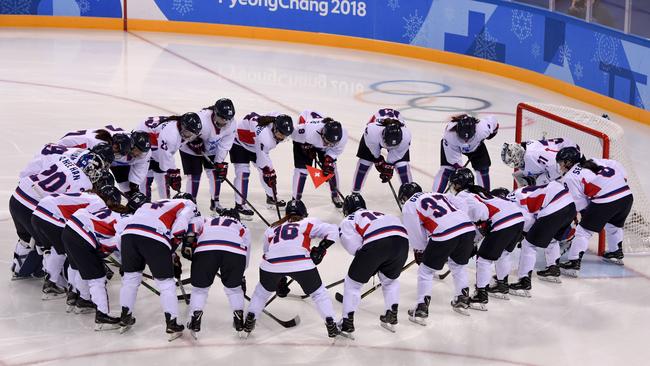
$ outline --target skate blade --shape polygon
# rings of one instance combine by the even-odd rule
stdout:
[[[502,293],[488,293],[488,296],[491,297],[502,300],[510,300],[508,294]]]
[[[529,290],[514,289],[510,289],[510,294],[511,294],[515,296],[528,298],[532,297],[532,296]]]
[[[380,326],[385,329],[393,333],[396,333],[396,328],[394,324],[387,323],[381,322],[380,321]]]
[[[181,337],[183,333],[182,331],[180,332],[168,333],[168,342],[171,342],[176,339]]]
[[[79,308],[75,307],[74,309],[74,313],[79,315],[80,314],[86,314],[93,313],[97,310],[93,308]]]
[[[250,332],[242,331],[243,332],[239,332],[239,335],[241,339],[245,340],[249,338],[251,333]]]
[[[561,273],[566,276],[575,278],[579,277],[579,270],[571,269],[561,269]]]
[[[32,278],[31,276],[16,276],[15,274],[11,276],[11,281],[19,281]]]
[[[240,214],[240,219],[246,221],[251,221],[253,220],[253,216],[244,215]]]
[[[66,308],[66,313],[74,313],[75,306],[73,305],[68,305]]]
[[[479,311],[486,311],[488,310],[486,306],[486,304],[480,303],[470,303],[469,309]]]
[[[94,331],[100,331],[115,330],[120,328],[120,327],[119,323],[115,324],[96,323],[94,327]]]
[[[466,316],[470,316],[470,315],[469,311],[465,308],[460,308],[454,307],[452,306],[453,311],[454,311],[462,315]]]
[[[347,339],[354,340],[355,340],[353,333],[345,332],[341,331],[339,334],[339,336]]]
[[[603,261],[608,263],[623,266],[624,264],[624,263],[622,259],[610,258],[603,258]]]
[[[408,317],[409,321],[422,326],[426,326],[427,324],[426,318],[422,318],[411,316]]]
[[[550,276],[539,276],[539,275],[537,276],[539,280],[547,282],[560,284],[562,282],[559,276],[558,277]]]
[[[198,332],[192,331],[190,331],[190,333],[191,337],[195,340],[198,340]]]
[[[62,298],[66,297],[66,295],[65,293],[57,294],[48,293],[48,294],[43,293],[41,299],[44,301],[53,300]]]

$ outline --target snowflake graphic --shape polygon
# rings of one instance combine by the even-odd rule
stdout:
[[[596,34],[596,46],[594,55],[592,59],[594,61],[597,63],[602,63],[608,65],[618,66],[617,49],[618,51],[618,42],[612,37],[601,34]]]
[[[193,11],[193,0],[173,0],[172,9],[179,13],[180,15],[184,16],[184,15]]]
[[[31,0],[0,0],[0,13],[5,14],[30,14]]]
[[[570,63],[572,54],[572,50],[570,49],[566,43],[559,47],[559,52],[558,57],[559,55],[559,60],[563,65],[566,61],[566,63]]]
[[[90,4],[88,0],[74,0],[77,2],[81,14],[85,14],[89,12],[91,8]]]
[[[418,33],[424,21],[423,17],[419,15],[417,9],[416,9],[414,13],[409,15],[408,18],[402,18],[405,22],[404,27],[405,32],[401,37],[406,38],[411,42]]]
[[[579,80],[583,78],[584,74],[584,69],[581,63],[579,62],[577,62],[574,66],[574,73],[575,77]]]
[[[393,11],[400,7],[399,2],[399,0],[388,0],[388,2],[387,6]]]
[[[486,26],[481,33],[479,33],[476,39],[475,44],[474,54],[475,56],[491,60],[497,60],[497,53],[496,48],[498,40],[491,35],[490,34]]]
[[[525,11],[513,10],[512,13],[511,30],[515,36],[519,39],[520,43],[531,36],[532,36],[532,19],[533,15],[530,13]]]
[[[531,54],[536,60],[540,55],[541,57],[541,48],[539,44],[535,43],[534,43],[531,48]]]
[[[452,20],[455,19],[455,12],[454,8],[450,7],[446,7],[444,10],[444,15],[446,20],[450,21],[454,21]]]

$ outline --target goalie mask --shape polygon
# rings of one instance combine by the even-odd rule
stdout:
[[[524,158],[525,150],[520,144],[514,143],[507,143],[507,142],[503,144],[501,152],[501,158],[505,165],[510,166],[510,167],[520,169],[524,167]]]

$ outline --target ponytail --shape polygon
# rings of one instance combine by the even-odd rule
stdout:
[[[257,118],[257,122],[258,126],[264,127],[274,123],[276,119],[276,117],[270,116],[260,116]]]
[[[95,138],[102,141],[103,141],[109,144],[110,146],[112,143],[112,137],[110,133],[107,130],[103,129],[98,129],[92,132],[96,133]]]
[[[596,174],[598,174],[603,168],[603,167],[599,165],[591,159],[587,160],[583,157],[581,161],[577,164],[581,167],[589,170]]]

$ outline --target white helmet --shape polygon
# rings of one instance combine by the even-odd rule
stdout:
[[[503,144],[501,152],[501,158],[504,163],[509,166],[513,168],[518,168],[520,169],[524,167],[524,158],[525,150],[520,144],[516,143],[507,143],[507,142]]]

